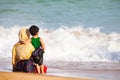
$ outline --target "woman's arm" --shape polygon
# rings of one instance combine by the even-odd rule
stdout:
[[[16,45],[14,45],[12,49],[12,65],[14,66],[16,62],[16,50],[15,49]]]

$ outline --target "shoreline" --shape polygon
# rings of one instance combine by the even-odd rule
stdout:
[[[95,79],[81,78],[77,78],[67,77],[63,77],[50,75],[45,74],[47,75],[42,75],[31,73],[15,72],[1,72],[0,70],[0,80],[19,80],[17,79],[22,80],[93,80]]]

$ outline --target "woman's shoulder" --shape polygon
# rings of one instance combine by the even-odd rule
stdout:
[[[15,47],[21,44],[19,43],[21,42],[17,42],[17,43],[13,45]]]

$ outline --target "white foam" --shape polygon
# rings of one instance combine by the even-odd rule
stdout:
[[[44,39],[46,46],[46,52],[44,56],[45,60],[52,61],[50,60],[57,61],[76,61],[80,62],[81,61],[88,61],[86,62],[92,61],[109,62],[117,61],[118,63],[120,60],[120,34],[118,33],[110,33],[108,34],[100,32],[100,29],[98,28],[84,28],[79,26],[77,27],[70,28],[66,27],[57,29],[56,30],[40,29],[40,36]],[[18,32],[21,27],[22,26],[13,26],[15,27],[8,28],[0,27],[0,43],[1,41],[0,48],[0,57],[11,57],[11,51],[12,47],[18,40]],[[26,27],[28,27],[27,25]]]

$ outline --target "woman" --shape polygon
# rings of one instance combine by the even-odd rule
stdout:
[[[35,50],[30,41],[29,42],[30,36],[30,34],[28,29],[24,28],[22,28],[19,32],[19,36],[18,34],[19,38],[19,42],[18,42],[13,46],[12,51],[12,59],[13,71],[17,71],[30,72],[35,72],[36,70],[35,71],[35,66],[32,59],[30,59],[31,56],[33,51]]]

